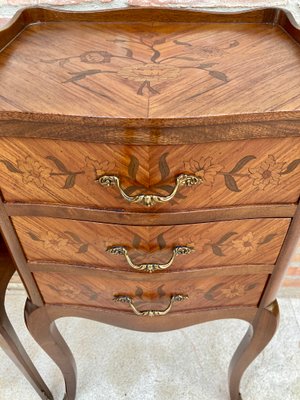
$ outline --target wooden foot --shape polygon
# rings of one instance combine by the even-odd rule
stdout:
[[[42,399],[53,400],[53,396],[40,375],[34,366],[31,360],[22,345],[7,316],[2,314],[0,320],[0,346],[4,351],[21,371]]]
[[[32,336],[43,349],[48,354],[61,370],[65,382],[66,392],[64,400],[74,400],[76,395],[76,389],[77,377],[75,360],[69,348],[56,327],[55,321],[50,318],[47,312],[47,308],[45,306],[39,307],[35,306],[28,299],[25,306],[25,318],[27,326]]]
[[[268,307],[263,309],[259,309],[257,314],[254,320],[250,326],[245,336],[236,351],[231,361],[229,372],[229,387],[231,400],[242,400],[240,392],[240,381],[245,371],[252,362],[268,344],[274,335],[277,329],[279,320],[279,307],[276,300]]]
[[[46,399],[53,400],[53,396],[29,357],[21,343],[7,315],[4,304],[6,289],[11,278],[15,271],[15,267],[0,236],[0,346],[4,351],[21,371],[42,399]]]

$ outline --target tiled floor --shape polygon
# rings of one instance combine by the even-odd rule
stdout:
[[[230,358],[248,326],[245,322],[232,320],[213,322],[168,333],[156,334],[139,333],[120,329],[81,319],[70,318],[57,321],[58,325],[75,355],[78,368],[78,400],[227,400],[227,369]],[[300,400],[300,298],[280,298],[280,303],[282,314],[280,328],[276,336],[268,347],[250,367],[246,373],[242,385],[243,400]],[[63,395],[62,379],[57,368],[35,343],[26,331],[23,324],[22,310],[25,298],[23,291],[11,291],[7,297],[7,309],[24,344],[57,399],[62,399]],[[39,398],[31,387],[0,349],[0,400],[35,400]]]

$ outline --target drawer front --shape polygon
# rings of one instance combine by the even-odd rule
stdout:
[[[124,273],[124,278],[114,279],[113,276],[104,278],[92,276],[86,273],[74,274],[70,273],[44,272],[36,272],[34,276],[44,299],[46,303],[53,304],[57,303],[93,306],[116,310],[121,310],[133,312],[128,303],[113,301],[120,296],[128,296],[139,311],[150,310],[163,310],[167,308],[173,295],[179,295],[188,296],[188,299],[178,303],[174,303],[170,312],[215,307],[240,306],[256,306],[258,303],[268,278],[265,274],[260,275],[216,276],[204,277],[196,279],[188,276],[179,280],[172,276],[164,282],[148,279],[147,281],[141,279],[130,280]]]
[[[119,270],[131,271],[138,266],[155,264],[164,265],[168,263],[177,247],[192,249],[176,256],[168,269],[173,270],[191,269],[219,265],[262,264],[274,264],[281,247],[291,219],[258,219],[217,222],[187,225],[163,226],[138,226],[116,225],[48,218],[28,217],[13,217],[12,220],[28,260],[33,261],[44,261],[91,265]],[[113,251],[117,249],[126,249],[128,258],[120,251]],[[151,268],[144,267],[143,271],[151,272]],[[130,267],[130,260],[135,265]]]
[[[126,146],[34,139],[0,138],[1,155],[0,160],[0,187],[6,201],[55,203],[102,208],[147,211],[155,210],[170,211],[198,209],[208,207],[252,204],[285,203],[297,202],[300,194],[299,184],[300,176],[300,138],[263,139],[176,146]],[[185,178],[177,179],[181,175],[193,176],[189,181]],[[102,176],[113,177],[109,181]],[[100,185],[98,177],[103,177]],[[153,205],[149,208],[145,203]],[[155,194],[159,197],[148,196]],[[118,188],[116,178],[120,184]],[[111,185],[105,186],[108,181]]]

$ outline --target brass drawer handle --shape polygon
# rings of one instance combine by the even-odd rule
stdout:
[[[160,311],[156,310],[151,310],[139,311],[135,306],[133,303],[133,299],[131,297],[127,296],[117,295],[119,296],[114,296],[113,300],[117,302],[125,303],[129,304],[135,314],[139,316],[148,316],[152,317],[155,316],[163,316],[167,314],[168,314],[171,309],[174,302],[180,302],[185,300],[188,299],[188,295],[177,294],[172,296],[171,296],[169,305],[168,306],[165,310]]]
[[[173,248],[173,252],[172,256],[168,262],[164,264],[155,263],[151,263],[135,264],[131,259],[126,248],[122,246],[113,246],[107,248],[106,251],[107,252],[114,255],[123,255],[128,263],[132,268],[136,270],[145,271],[151,273],[158,270],[164,270],[168,268],[172,265],[174,261],[176,256],[181,255],[187,255],[193,252],[195,248],[184,246],[176,246]]]
[[[121,194],[124,199],[131,203],[139,203],[145,206],[149,207],[159,203],[167,202],[173,199],[181,186],[193,186],[201,183],[204,181],[199,177],[192,175],[180,174],[176,179],[176,184],[173,190],[169,195],[163,196],[158,195],[154,194],[141,194],[133,196],[127,195],[120,185],[120,181],[119,177],[112,175],[111,176],[107,175],[100,176],[97,180],[101,186],[116,186],[119,190]]]

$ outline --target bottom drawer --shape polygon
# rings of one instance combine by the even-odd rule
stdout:
[[[216,273],[209,276],[203,276],[195,274],[180,274],[180,278],[176,273],[161,274],[146,278],[140,274],[119,274],[116,278],[114,273],[100,274],[95,275],[88,272],[78,270],[74,272],[35,272],[34,276],[45,302],[49,304],[66,304],[94,306],[112,310],[135,311],[126,299],[131,298],[133,306],[139,311],[152,310],[162,311],[168,308],[172,296],[177,295],[189,296],[183,301],[173,302],[170,312],[217,307],[240,306],[254,306],[258,304],[268,278],[269,274],[254,274],[232,275],[221,274],[221,276]],[[124,302],[114,300],[118,295],[118,299]]]

